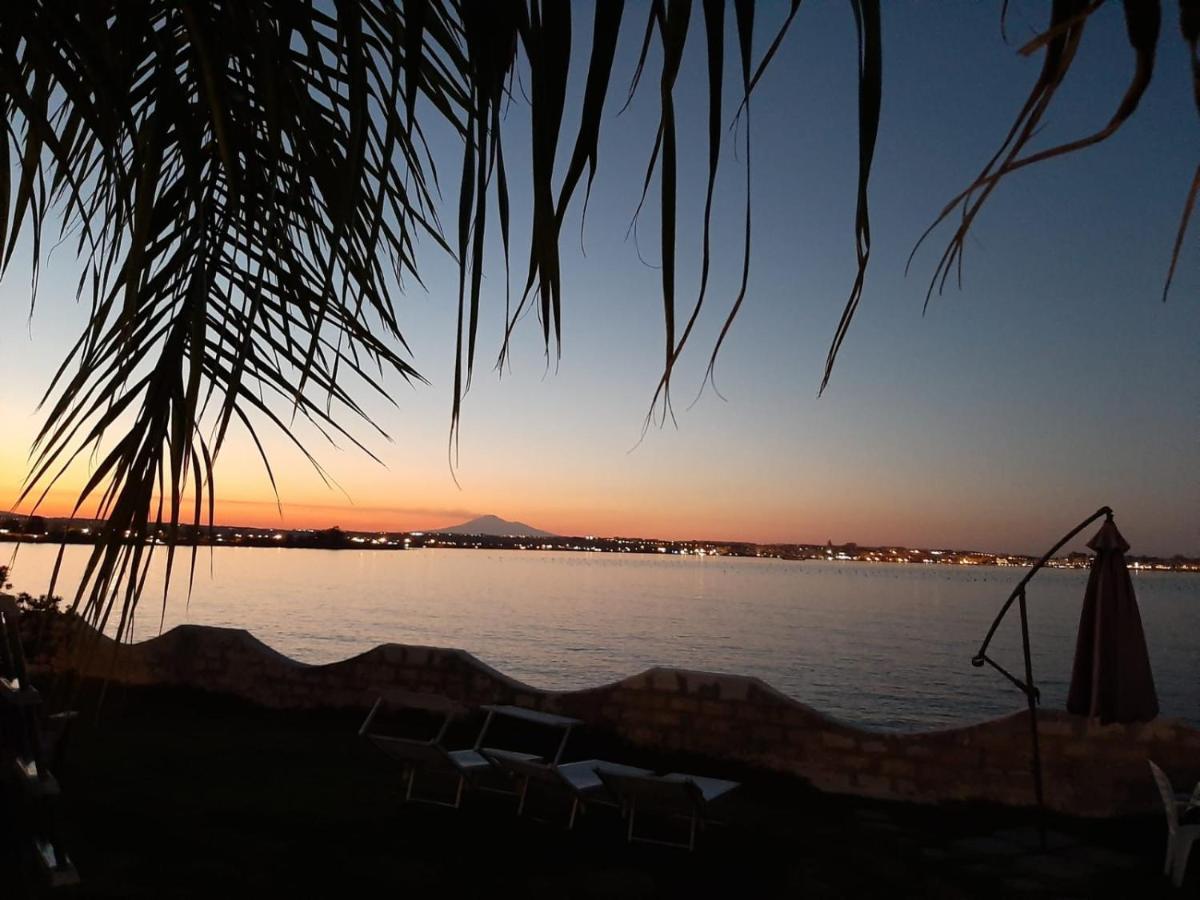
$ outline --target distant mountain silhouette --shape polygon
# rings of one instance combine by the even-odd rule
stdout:
[[[520,522],[505,520],[493,515],[484,515],[457,525],[429,530],[433,532],[466,535],[510,536],[523,537],[554,537],[555,535]]]

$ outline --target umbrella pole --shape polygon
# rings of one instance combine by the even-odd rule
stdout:
[[[1111,519],[1113,510],[1106,506],[1096,511],[1064,536],[1035,563],[1014,589],[1000,609],[972,662],[972,666],[979,667],[989,664],[998,671],[1026,695],[1030,718],[1032,753],[1032,773],[1034,777],[1035,796],[1038,809],[1038,829],[1043,852],[1047,847],[1045,821],[1045,813],[1037,715],[1038,691],[1033,683],[1025,589],[1030,580],[1049,562],[1058,551],[1087,526],[1102,516]],[[1015,601],[1019,603],[1025,670],[1024,682],[1009,672],[987,655],[988,647],[1002,620]]]
[[[1028,704],[1031,732],[1032,766],[1036,802],[1038,810],[1038,830],[1041,849],[1045,853],[1047,846],[1043,785],[1040,755],[1038,718],[1037,713],[1037,689],[1034,688],[1025,590],[1021,589],[1018,597],[1025,668],[1025,692]]]

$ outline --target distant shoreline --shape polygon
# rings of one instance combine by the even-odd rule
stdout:
[[[1019,554],[995,554],[986,552],[894,547],[859,547],[855,545],[754,544],[746,542],[660,541],[639,538],[533,537],[411,532],[397,533],[322,531],[282,531],[219,526],[201,535],[194,545],[198,547],[395,551],[425,549],[498,550],[534,552],[566,552],[765,559],[799,562],[846,562],[903,566],[938,566],[1004,568],[1029,568],[1037,558]],[[82,527],[67,534],[23,534],[0,530],[0,542],[36,545],[96,545],[97,537]],[[1200,574],[1200,559],[1127,556],[1131,571]],[[1076,553],[1050,560],[1048,568],[1088,570],[1091,557]],[[177,548],[190,548],[194,544],[185,537],[174,542]],[[155,537],[146,541],[169,547],[169,542]]]

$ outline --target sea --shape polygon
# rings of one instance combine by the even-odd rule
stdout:
[[[187,552],[180,558],[164,605],[161,573],[152,573],[136,616],[134,638],[143,640],[183,622],[242,628],[289,657],[308,663],[334,662],[387,642],[462,648],[494,667],[537,688],[563,690],[600,686],[658,665],[757,676],[785,694],[845,722],[878,730],[911,731],[973,723],[1023,708],[1025,698],[995,670],[970,663],[1003,601],[1027,570],[1019,567],[937,566],[606,553],[443,549],[334,551],[262,548],[203,548],[198,555],[194,582],[188,592]],[[1144,571],[1133,576],[1163,714],[1200,725],[1200,575]],[[1034,676],[1045,707],[1064,707],[1087,571],[1046,569],[1027,588]],[[21,544],[11,571],[12,591],[45,592],[58,547]],[[989,654],[1015,673],[1023,666],[1015,605],[994,640]],[[68,546],[56,593],[73,593],[90,547]],[[0,545],[5,561],[16,545]]]

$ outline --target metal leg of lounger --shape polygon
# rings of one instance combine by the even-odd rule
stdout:
[[[417,770],[415,766],[409,768],[405,793],[405,802],[416,802],[459,809],[465,785],[465,776],[459,775],[453,802],[435,799],[431,797],[413,797]]]
[[[572,798],[572,805],[567,830],[572,830],[578,812],[580,808],[580,802],[578,796]]]
[[[361,738],[366,736],[373,721],[383,702],[383,698],[379,697],[372,706],[366,718],[360,727],[358,734]]]
[[[477,737],[474,748],[477,752],[481,749],[483,742],[493,720],[494,714],[494,710],[488,710],[484,723]]]
[[[572,726],[568,726],[564,729],[563,734],[551,764],[556,766],[559,764],[572,730]]]
[[[519,798],[519,802],[517,812],[518,817],[522,815],[526,803],[526,799],[529,787],[530,779],[526,776],[523,780]]]
[[[635,836],[636,802],[630,802],[628,809],[628,815],[627,842],[637,842],[682,848],[694,851],[696,840],[697,831],[705,825],[698,810],[689,817],[684,814],[679,814],[680,818],[689,818],[689,832],[687,841],[644,836]]]

